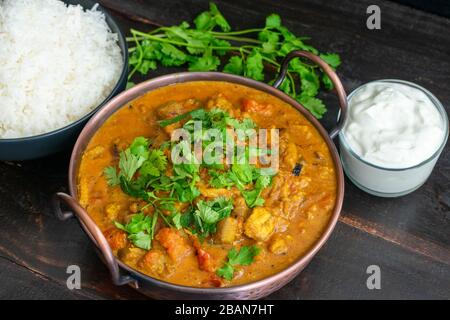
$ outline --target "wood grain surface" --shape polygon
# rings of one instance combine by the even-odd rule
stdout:
[[[269,297],[275,299],[420,299],[450,299],[450,148],[446,146],[430,178],[420,189],[409,195],[393,199],[378,198],[364,193],[347,181],[343,212],[335,231],[328,242],[302,274],[288,285]],[[338,72],[348,92],[371,79],[396,78],[415,82],[427,88],[439,98],[448,112],[450,103],[450,20],[388,1],[330,1],[312,0],[292,1],[235,1],[215,1],[235,29],[259,26],[263,24],[265,16],[273,12],[280,14],[285,25],[298,35],[310,36],[314,45],[322,51],[338,52],[343,60]],[[50,197],[54,192],[67,190],[67,171],[71,145],[66,152],[43,159],[18,163],[0,162],[0,299],[141,299],[145,297],[128,287],[116,287],[112,285],[106,268],[97,256],[93,246],[76,221],[59,222],[54,216],[50,204]],[[103,0],[99,2],[111,11],[125,32],[132,26],[148,31],[155,26],[179,24],[183,20],[191,21],[196,14],[207,8],[207,1],[194,0],[184,1]],[[374,3],[380,6],[382,14],[382,29],[370,31],[366,27],[366,7]],[[82,289],[70,291],[66,286],[68,265],[79,265],[82,271]],[[378,265],[381,270],[381,290],[368,290],[366,286],[366,270],[369,265]],[[332,94],[326,92],[323,96],[330,110],[322,122],[327,128],[331,127],[337,114],[337,100]],[[163,69],[150,73],[149,78],[165,73],[173,72],[181,69]]]

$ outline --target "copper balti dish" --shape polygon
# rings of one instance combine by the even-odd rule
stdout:
[[[150,297],[160,299],[256,299],[264,297],[284,286],[302,271],[328,239],[336,224],[342,208],[344,193],[344,176],[337,149],[332,140],[339,133],[345,120],[347,100],[345,91],[336,73],[324,62],[318,57],[310,53],[302,51],[293,51],[284,60],[278,77],[273,86],[243,77],[224,73],[212,72],[193,72],[177,73],[159,77],[142,83],[120,94],[106,104],[93,116],[79,136],[72,152],[68,175],[69,194],[57,193],[54,198],[54,205],[57,216],[63,220],[76,216],[82,227],[97,247],[99,255],[110,270],[113,283],[117,285],[129,284],[137,290]],[[97,131],[110,116],[128,103],[150,91],[174,84],[193,81],[222,81],[241,85],[256,89],[274,96],[295,108],[316,128],[326,143],[331,155],[336,169],[337,189],[336,203],[328,223],[320,237],[309,249],[306,253],[282,271],[261,280],[241,285],[219,288],[201,288],[178,285],[173,284],[150,277],[130,267],[115,257],[106,239],[99,228],[84,209],[80,206],[77,191],[77,176],[82,154],[85,150],[90,140]],[[340,107],[340,119],[333,130],[329,134],[321,125],[306,109],[293,99],[281,91],[277,89],[284,79],[290,61],[297,57],[306,58],[319,65],[330,78],[334,84]],[[72,212],[63,212],[60,205],[61,200],[71,208]]]

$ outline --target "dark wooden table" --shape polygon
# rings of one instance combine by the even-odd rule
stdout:
[[[364,193],[347,181],[344,208],[339,222],[331,238],[303,273],[287,286],[269,297],[275,299],[330,299],[429,298],[450,299],[450,149],[447,145],[430,179],[424,186],[410,195],[395,199],[377,198]],[[415,82],[431,90],[449,110],[450,103],[450,20],[387,1],[327,1],[313,0],[295,1],[242,0],[238,1],[216,1],[235,29],[262,25],[266,15],[276,11],[281,15],[285,24],[297,34],[311,36],[313,44],[323,51],[338,52],[344,62],[338,71],[348,91],[370,80],[385,78],[397,78]],[[112,285],[106,268],[98,258],[91,243],[75,221],[61,222],[54,217],[49,200],[52,193],[65,189],[69,155],[69,151],[46,159],[17,163],[0,162],[0,298],[66,299],[140,299],[144,297],[128,287],[116,287]],[[99,2],[111,10],[125,31],[132,26],[147,30],[158,24],[173,25],[192,18],[207,7],[207,1],[133,1],[105,0]],[[366,7],[374,2],[381,7],[382,29],[371,31],[366,28]],[[70,291],[66,286],[66,269],[68,265],[77,265],[81,267],[82,289]],[[370,265],[378,265],[381,270],[381,290],[368,290],[366,269]],[[322,123],[330,127],[336,115],[336,101],[330,93],[324,97],[331,111]]]

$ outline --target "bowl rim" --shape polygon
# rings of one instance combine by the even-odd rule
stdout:
[[[99,3],[96,9],[101,11],[105,16],[105,20],[111,30],[115,29],[118,36],[117,42],[121,50],[122,60],[123,64],[121,72],[116,83],[107,96],[96,106],[86,114],[80,118],[64,126],[48,132],[41,133],[36,135],[14,138],[0,138],[0,143],[8,143],[29,142],[57,135],[67,130],[69,130],[81,124],[91,117],[112,98],[116,95],[124,80],[127,79],[128,71],[128,44],[124,33],[110,13]],[[85,11],[89,8],[82,6]],[[123,43],[123,51],[122,47],[121,43]],[[73,3],[68,5],[74,5]]]
[[[257,289],[281,282],[286,278],[298,274],[310,261],[322,247],[329,238],[335,227],[342,210],[344,194],[344,175],[337,148],[320,122],[301,105],[282,91],[262,82],[240,76],[218,72],[181,72],[161,76],[145,81],[121,93],[105,104],[88,122],[80,134],[73,149],[70,160],[68,178],[69,193],[78,203],[77,186],[77,174],[82,155],[93,136],[111,116],[132,101],[151,91],[164,87],[181,83],[201,81],[208,81],[225,82],[242,85],[272,95],[296,109],[315,127],[326,143],[335,166],[337,186],[336,191],[336,202],[327,224],[319,237],[306,252],[281,271],[261,279],[246,283],[228,287],[212,288],[195,287],[175,284],[149,276],[127,265],[115,256],[115,259],[120,267],[128,272],[138,282],[143,280],[147,284],[155,285],[160,288],[186,293],[199,294],[229,294]],[[89,235],[85,225],[80,223],[85,232]]]

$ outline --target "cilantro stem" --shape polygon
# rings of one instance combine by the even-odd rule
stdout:
[[[216,38],[221,39],[234,41],[241,42],[253,43],[257,44],[261,44],[262,42],[262,41],[255,39],[244,37],[239,37],[224,35],[217,35]]]
[[[296,95],[296,91],[294,79],[291,73],[289,72],[287,72],[287,75],[290,81],[291,85],[291,87],[293,94],[294,98]]]
[[[131,30],[133,34],[142,36],[144,38],[152,40],[161,42],[175,45],[180,46],[195,48],[203,49],[206,47],[202,45],[196,45],[190,44],[186,42],[181,42],[173,40],[171,40],[152,35],[132,29],[133,30]],[[217,46],[208,46],[208,49],[215,50],[240,50],[240,47],[236,47],[230,46],[231,47]]]
[[[252,29],[248,29],[236,31],[228,32],[217,32],[211,31],[211,34],[216,36],[227,35],[240,35],[244,34],[261,32],[262,31],[267,29],[265,28],[254,28]]]
[[[137,50],[139,50],[139,63],[137,63],[133,69],[129,74],[128,76],[128,80],[130,80],[133,75],[137,70],[138,69],[141,62],[142,62],[143,56],[143,51],[139,42],[136,38],[136,36],[133,32],[134,42],[135,40]]]

